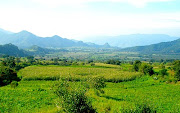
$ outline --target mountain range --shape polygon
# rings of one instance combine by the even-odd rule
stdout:
[[[19,54],[19,56],[23,56],[25,55],[23,51],[19,50],[18,47],[21,48],[29,48],[28,51],[31,55],[38,54],[44,54],[61,51],[67,51],[64,49],[65,50],[61,49],[58,48],[67,47],[86,47],[107,48],[112,48],[112,42],[115,42],[120,45],[121,44],[127,42],[127,45],[125,45],[121,47],[131,46],[135,45],[135,46],[136,47],[130,47],[122,49],[120,49],[120,51],[133,52],[145,53],[149,54],[158,53],[180,53],[180,39],[177,38],[179,37],[171,37],[167,35],[155,34],[141,34],[127,35],[123,35],[119,37],[111,38],[112,39],[107,44],[106,41],[110,40],[110,39],[106,38],[101,40],[101,44],[105,44],[103,45],[98,45],[91,42],[86,43],[82,41],[72,40],[60,37],[60,36],[55,35],[51,37],[40,37],[33,34],[25,30],[17,33],[13,33],[2,29],[0,29],[0,44],[7,44],[3,46],[0,46],[0,53],[3,53],[3,51],[5,55],[8,51],[15,55]],[[49,48],[56,48],[56,50],[50,49],[46,49]],[[98,39],[96,40],[100,40],[102,38]],[[136,45],[142,45],[140,46],[136,46]],[[148,46],[143,46],[143,45],[147,45]],[[8,43],[13,43],[11,44]],[[156,44],[153,43],[158,43]]]
[[[81,41],[74,41],[69,39],[63,38],[59,36],[55,35],[51,37],[41,37],[34,35],[34,34],[24,30],[20,32],[16,33],[11,33],[7,31],[7,32],[4,30],[0,30],[0,44],[6,44],[11,43],[21,48],[28,48],[35,45],[45,48],[54,48],[71,47],[102,47],[104,46],[93,44],[89,45],[88,43],[85,43]]]
[[[122,48],[138,46],[142,46],[154,44],[162,42],[166,42],[175,40],[179,38],[180,37],[172,37],[168,35],[160,34],[132,34],[130,35],[111,36],[99,36],[86,38],[82,41],[89,42],[91,42],[97,44],[106,44],[104,43],[108,42],[110,46],[118,47]]]
[[[163,42],[156,44],[154,44],[146,46],[139,46],[126,48],[121,50],[121,51],[132,52],[136,52],[144,54],[144,53],[147,54],[155,54],[153,53],[160,54],[169,54],[180,53],[180,38],[178,39],[173,41],[167,42]]]

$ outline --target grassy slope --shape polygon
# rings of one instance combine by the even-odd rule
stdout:
[[[137,105],[142,105],[144,104],[149,106],[154,109],[158,112],[167,112],[165,113],[172,112],[179,112],[180,110],[180,84],[166,84],[155,81],[150,77],[145,76],[139,79],[127,82],[115,83],[107,83],[107,87],[105,89],[105,94],[101,95],[101,97],[93,96],[97,99],[92,103],[98,108],[99,112],[105,112],[110,106],[111,112],[118,112],[122,110],[122,109],[126,109],[130,110],[131,109],[135,110]]]
[[[135,80],[127,82],[115,83],[108,82],[107,87],[104,89],[106,94],[102,94],[99,98],[99,96],[95,95],[93,90],[90,90],[87,94],[92,100],[93,107],[97,109],[98,112],[109,112],[109,111],[113,113],[122,111],[124,109],[133,110],[137,109],[137,104],[143,104],[148,105],[152,108],[159,112],[178,112],[180,109],[180,95],[180,84],[170,84],[160,83],[152,79],[152,77],[145,76]],[[56,102],[57,104],[56,97],[51,89],[51,88],[55,81],[20,81],[18,87],[14,89],[10,88],[10,86],[0,87],[0,112],[44,112],[42,113],[49,112],[57,112]],[[26,77],[23,73],[28,74],[27,76],[40,76],[37,74],[44,73],[49,73],[49,75],[54,76],[53,72],[59,72],[60,67],[65,73],[71,73],[81,74],[80,76],[90,76],[85,73],[89,73],[89,69],[95,71],[91,71],[93,74],[98,72],[98,76],[102,71],[102,73],[106,72],[105,76],[107,76],[109,72],[113,73],[122,70],[118,67],[109,65],[95,64],[100,67],[83,67],[85,66],[77,67],[78,66],[71,67],[49,66],[34,66],[28,67],[22,70],[20,74],[22,74]],[[38,71],[35,74],[37,68],[45,68],[44,70]],[[128,69],[129,66],[122,66],[124,67]],[[52,67],[54,71],[50,70]],[[130,73],[133,75],[131,72],[127,72]]]

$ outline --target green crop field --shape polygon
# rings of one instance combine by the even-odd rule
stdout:
[[[155,112],[162,113],[180,113],[180,82],[175,83],[167,84],[158,80],[154,80],[152,76],[144,75],[139,72],[131,72],[131,65],[123,65],[119,66],[115,65],[96,63],[95,66],[30,66],[20,70],[17,75],[23,77],[19,84],[16,88],[11,88],[10,85],[0,87],[0,112],[3,113],[55,113],[62,109],[58,105],[59,103],[57,95],[54,94],[53,86],[57,83],[59,79],[67,79],[77,84],[70,84],[74,87],[76,87],[83,82],[92,77],[103,76],[105,79],[107,85],[104,89],[104,94],[97,95],[93,89],[89,89],[86,93],[89,99],[92,103],[93,108],[99,113],[133,113],[138,113],[141,108],[149,109]]]
[[[29,113],[36,112],[56,112],[57,109],[55,103],[56,98],[57,98],[55,94],[51,91],[51,87],[54,82],[50,81],[27,81],[22,81],[20,82],[18,87],[14,89],[10,87],[10,85],[2,87],[0,87],[0,113],[26,113],[31,112]]]
[[[82,67],[76,66],[69,67],[65,66],[29,66],[31,67],[27,67],[24,69],[19,71],[18,75],[22,76],[22,80],[57,80],[60,78],[68,78],[73,80],[78,81],[92,77],[101,76],[103,76],[106,80],[107,81],[114,82],[118,82],[132,80],[138,77],[142,76],[142,74],[138,72],[133,72],[123,71],[119,68],[112,68],[92,67],[80,66]]]
[[[180,109],[180,84],[170,84],[160,83],[156,81],[154,81],[151,77],[145,76],[146,77],[139,78],[135,80],[127,82],[115,83],[107,83],[107,87],[103,90],[105,90],[105,94],[101,95],[100,97],[93,95],[95,99],[95,101],[93,101],[93,105],[97,107],[98,112],[107,112],[107,108],[111,110],[109,111],[113,113],[118,112],[122,111],[127,112],[135,112],[135,110],[139,108],[136,107],[143,106],[148,106],[157,111],[155,112],[162,113],[171,113],[169,112],[175,113],[179,113]]]

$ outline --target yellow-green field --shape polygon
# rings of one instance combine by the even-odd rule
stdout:
[[[76,66],[72,67],[62,66],[29,66],[31,67],[27,67],[24,69],[19,71],[18,75],[22,76],[22,80],[57,80],[60,78],[66,78],[78,81],[92,77],[102,76],[107,80],[105,81],[114,82],[118,82],[132,80],[138,77],[142,76],[142,74],[138,72],[133,72],[123,71],[119,68],[102,68],[96,67]]]

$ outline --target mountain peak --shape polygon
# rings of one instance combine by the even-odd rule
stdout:
[[[35,37],[37,36],[32,33],[26,30],[23,30],[17,33],[18,34],[24,36],[29,36],[34,37],[35,35]]]
[[[27,33],[32,34],[32,33],[26,30],[23,30],[18,33]]]
[[[108,48],[112,47],[108,44],[110,43],[105,43],[103,46],[103,47]]]
[[[54,35],[53,38],[60,38],[60,36],[56,35]]]

